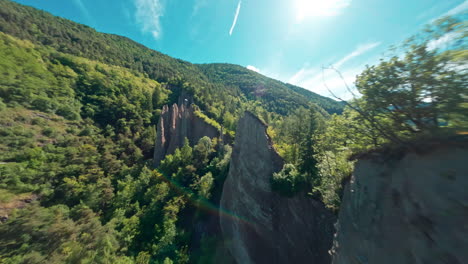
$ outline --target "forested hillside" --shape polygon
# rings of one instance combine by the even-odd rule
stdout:
[[[203,207],[216,207],[227,171],[231,149],[207,138],[183,147],[172,155],[168,155],[157,171],[151,168],[157,122],[163,105],[176,102],[181,90],[192,95],[205,119],[212,123],[221,123],[226,131],[234,131],[238,117],[246,110],[251,110],[266,119],[277,119],[300,107],[319,109],[314,103],[324,104],[330,112],[341,112],[342,104],[306,91],[310,98],[300,95],[281,83],[235,65],[209,69],[207,65],[194,65],[156,52],[123,37],[99,33],[92,29],[29,7],[2,0],[0,4],[0,73],[2,77],[0,81],[1,140],[0,145],[0,182],[1,216],[8,221],[0,226],[0,258],[7,263],[59,263],[75,261],[97,263],[146,263],[150,260],[168,263],[211,262],[220,238],[206,233],[201,241],[200,234],[192,233],[192,225],[209,219]]]
[[[195,261],[199,258],[209,258],[209,252],[193,248],[189,256],[188,247],[191,243],[190,225],[204,214],[197,211],[198,203],[211,204],[208,198],[215,197],[214,187],[220,188],[229,160],[230,146],[219,147],[216,142],[204,137],[192,148],[188,144],[165,159],[157,172],[151,169],[151,160],[156,136],[155,125],[162,105],[170,100],[171,92],[159,83],[131,70],[65,54],[0,33],[1,75],[0,87],[1,103],[0,184],[1,214],[9,220],[0,226],[1,238],[0,257],[8,263],[29,262],[36,263],[45,262],[54,263],[73,262],[73,259],[95,263],[128,263],[136,260],[144,264],[146,259],[172,259],[179,263],[187,263],[190,257]],[[28,210],[10,211],[27,205]],[[182,221],[178,221],[179,214],[183,214]],[[209,248],[211,244],[207,242],[204,246]]]
[[[427,43],[446,34],[460,31],[460,20],[445,20],[432,27],[429,33],[404,45],[404,56],[394,56],[366,69],[357,79],[356,86],[362,96],[347,103],[334,101],[301,88],[274,80],[240,66],[229,64],[192,64],[154,51],[124,37],[100,33],[89,27],[5,0],[0,1],[0,263],[215,263],[226,263],[228,255],[215,253],[223,245],[213,222],[219,213],[229,215],[218,208],[224,181],[228,173],[232,147],[217,138],[202,137],[198,142],[185,142],[154,169],[152,161],[157,125],[163,105],[176,103],[181,93],[193,99],[196,116],[234,137],[238,120],[247,110],[269,125],[268,135],[285,164],[282,170],[272,175],[271,188],[285,198],[299,194],[322,201],[335,212],[340,207],[342,182],[348,178],[353,168],[349,156],[363,151],[411,142],[433,136],[448,136],[465,132],[468,126],[466,96],[466,45],[461,41],[450,50],[427,50]]]
[[[19,5],[6,0],[0,0],[0,31],[22,39],[26,39],[36,44],[45,45],[58,51],[102,62],[107,64],[125,67],[145,74],[151,79],[162,82],[181,80],[191,86],[202,104],[206,104],[211,116],[222,122],[222,112],[236,113],[242,103],[252,100],[261,101],[268,112],[274,112],[284,115],[301,106],[307,107],[314,102],[331,113],[341,113],[343,105],[335,101],[300,88],[300,92],[290,89],[288,85],[253,72],[235,65],[198,65],[176,59],[147,48],[127,38],[115,35],[99,33],[89,27],[69,21],[29,7]],[[279,94],[282,99],[276,99]]]

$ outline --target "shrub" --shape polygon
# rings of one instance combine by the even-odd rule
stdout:
[[[212,187],[213,189],[214,179],[211,172],[209,172],[202,176],[197,183],[197,188],[200,196],[204,197],[205,199],[209,199],[211,195]]]
[[[79,115],[71,106],[67,105],[63,105],[58,108],[56,113],[61,116],[69,120],[78,120],[80,116]]]
[[[57,133],[55,129],[51,127],[46,127],[42,130],[42,134],[48,137],[54,137]]]
[[[0,111],[4,111],[2,110],[6,109],[6,105],[0,97]]]
[[[56,110],[57,108],[57,103],[50,99],[45,97],[37,97],[37,98],[33,100],[32,105],[34,109],[44,112],[50,113]]]
[[[37,118],[32,118],[31,120],[31,124],[34,125],[45,126],[47,123],[44,118],[36,117]]]
[[[278,173],[274,173],[272,178],[271,185],[272,189],[282,195],[288,196],[292,196],[302,190],[306,185],[306,181],[304,177],[296,168],[293,164],[285,164],[282,170]]]

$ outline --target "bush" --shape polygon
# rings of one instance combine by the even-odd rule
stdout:
[[[51,127],[46,127],[42,130],[42,134],[48,137],[55,137],[57,133],[55,129]]]
[[[34,125],[45,126],[47,123],[44,118],[36,117],[37,118],[32,118],[31,120],[31,124]]]
[[[214,179],[211,172],[209,172],[202,176],[197,183],[197,187],[199,195],[204,198],[208,200],[211,196],[211,192],[214,184]]]
[[[63,105],[59,107],[56,113],[61,116],[69,120],[78,120],[80,116],[71,106],[67,105]]]
[[[32,105],[34,109],[38,110],[43,112],[50,113],[56,110],[57,108],[57,103],[50,99],[45,97],[37,97],[37,98],[33,100]]]
[[[0,111],[4,111],[2,110],[6,109],[6,105],[0,97]]]
[[[280,172],[274,174],[271,182],[271,186],[273,190],[283,195],[288,196],[292,196],[302,190],[303,190],[306,185],[306,181],[304,177],[296,168],[293,164],[285,164],[283,168]]]

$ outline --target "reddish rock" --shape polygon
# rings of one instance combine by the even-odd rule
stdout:
[[[157,167],[166,155],[174,153],[175,149],[183,146],[185,137],[187,138],[191,146],[197,144],[200,139],[205,136],[212,138],[220,138],[220,131],[215,127],[207,123],[201,118],[195,115],[193,106],[190,99],[181,97],[178,104],[174,104],[170,107],[166,105],[163,107],[157,127],[157,134],[154,153],[154,166]]]

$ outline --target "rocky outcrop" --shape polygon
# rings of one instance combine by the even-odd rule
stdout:
[[[397,157],[381,153],[373,153],[361,158],[357,163],[354,174],[345,190],[337,227],[337,232],[332,252],[333,256],[333,263],[339,264],[364,263],[446,263],[455,264],[468,262],[468,143],[452,142],[424,145],[425,152],[404,151]]]
[[[185,137],[187,138],[192,146],[198,143],[199,139],[205,136],[212,138],[219,137],[221,132],[215,127],[207,123],[201,118],[194,113],[194,109],[191,98],[187,96],[181,95],[178,104],[174,104],[171,106],[165,105],[162,110],[160,118],[157,127],[157,136],[155,144],[154,157],[153,161],[156,168],[166,155],[174,153],[175,149],[183,146]]]
[[[328,251],[331,247],[332,243],[334,216],[326,210],[323,204],[305,195],[301,195],[291,198],[283,197],[271,191],[270,182],[272,174],[282,169],[284,162],[274,149],[266,132],[266,125],[252,114],[246,113],[244,117],[239,121],[228,175],[224,184],[220,207],[227,213],[221,215],[220,219],[221,229],[227,248],[239,264],[260,263],[331,263]]]

